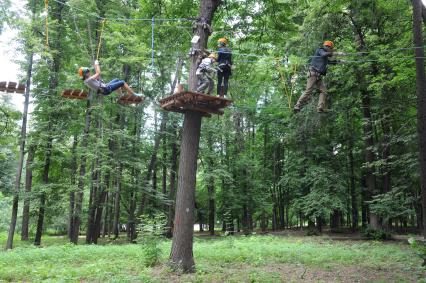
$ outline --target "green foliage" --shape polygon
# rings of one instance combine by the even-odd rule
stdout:
[[[392,237],[390,232],[383,229],[376,229],[370,226],[362,230],[361,231],[361,235],[365,238],[372,240],[380,241],[385,240],[390,240]]]
[[[422,259],[423,261],[422,266],[426,266],[426,246],[424,241],[418,241],[413,238],[410,238],[409,241],[411,248],[415,251],[416,255]]]
[[[257,282],[277,282],[279,274],[285,275],[288,280],[300,281],[300,276],[305,269],[318,272],[315,280],[322,280],[322,273],[333,270],[336,277],[336,271],[357,268],[363,269],[363,275],[366,280],[397,281],[413,281],[425,275],[420,266],[421,260],[414,256],[414,252],[405,245],[394,243],[366,242],[343,242],[331,241],[326,238],[312,238],[261,236],[224,238],[207,239],[195,238],[194,255],[198,262],[195,274],[177,275],[163,266],[167,264],[171,242],[167,240],[159,243],[161,265],[154,268],[145,267],[145,254],[139,245],[130,244],[118,245],[77,245],[63,244],[39,248],[29,246],[18,248],[8,252],[0,250],[0,280],[11,281],[98,281],[109,282],[114,281],[127,282],[131,281],[158,282],[169,281],[174,278],[187,282],[248,282],[253,279]],[[46,237],[46,242],[52,242],[51,237]],[[284,273],[287,268],[292,272]],[[276,269],[277,265],[283,270]]]
[[[152,267],[158,264],[160,259],[161,254],[161,250],[159,245],[167,229],[167,216],[163,213],[159,212],[152,216],[146,215],[142,215],[140,219],[142,223],[138,225],[138,242],[142,244],[142,248],[144,255],[144,263],[146,267]]]

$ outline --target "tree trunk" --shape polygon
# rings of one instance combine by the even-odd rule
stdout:
[[[46,192],[43,190],[40,194],[40,199],[38,217],[36,233],[34,243],[34,245],[39,246],[41,243],[41,239],[43,231],[44,217],[45,212],[46,196]],[[45,156],[45,161],[43,170],[42,181],[46,187],[49,183],[49,173],[51,162],[52,142],[52,138],[53,137],[49,136],[47,142],[47,144]],[[50,126],[49,124],[48,132],[50,132]]]
[[[176,197],[176,209],[174,225],[174,229],[170,259],[175,269],[181,269],[185,272],[191,272],[195,270],[193,255],[193,239],[195,188],[197,164],[201,124],[201,114],[197,112],[187,111],[184,116],[183,129],[179,167],[177,196]],[[196,72],[200,58],[198,55],[206,49],[208,38],[211,32],[209,25],[211,25],[214,13],[221,1],[219,0],[201,0],[200,5],[198,20],[194,29],[194,35],[199,36],[198,42],[192,44],[191,55],[191,65],[188,84],[191,91],[195,90],[197,85]]]
[[[424,238],[426,239],[426,79],[424,63],[423,37],[422,32],[422,25],[421,27],[423,5],[421,0],[413,0],[413,38],[415,47],[416,67],[417,102],[418,109],[417,116],[417,124],[419,144],[420,177],[422,197],[423,233]]]
[[[26,167],[25,190],[25,194],[23,210],[22,220],[21,241],[25,241],[29,240],[29,218],[30,200],[30,196],[32,185],[32,164],[34,160],[35,151],[36,149],[35,145],[31,145],[29,148],[26,163]]]
[[[209,133],[207,137],[207,145],[209,152],[208,151],[207,162],[207,170],[209,174],[210,178],[207,181],[208,196],[209,204],[209,214],[208,219],[209,229],[209,233],[212,237],[215,233],[214,231],[215,227],[215,192],[214,177],[212,173],[214,166],[213,153],[214,155],[213,146],[212,133]]]
[[[171,166],[169,186],[170,186],[169,191],[169,199],[171,203],[169,204],[168,213],[168,225],[167,223],[168,230],[166,234],[170,239],[174,233],[172,233],[173,229],[174,203],[176,188],[176,175],[178,166],[177,161],[178,154],[177,143],[177,138],[178,138],[176,121],[174,121],[173,124],[172,150],[171,153]]]
[[[201,114],[196,112],[188,111],[185,115],[183,127],[183,133],[181,145],[180,156],[178,179],[178,186],[176,198],[176,207],[174,223],[174,229],[171,254],[170,258],[175,268],[180,269],[186,272],[192,272],[195,265],[192,252],[193,244],[194,216],[195,189],[197,165],[197,160],[199,143],[201,124]]]
[[[13,249],[13,240],[16,226],[18,210],[19,196],[20,187],[22,172],[25,150],[26,137],[27,119],[28,114],[29,98],[31,83],[32,72],[34,52],[28,52],[28,63],[26,81],[25,99],[20,138],[20,147],[18,164],[15,182],[15,190],[13,198],[12,211],[11,219],[6,246],[6,249]],[[35,1],[33,1],[32,6],[32,22],[34,22],[36,9],[35,5]]]
[[[73,221],[74,221],[75,199],[75,188],[76,184],[77,166],[77,151],[76,153],[78,143],[77,136],[77,134],[74,134],[74,136],[72,149],[71,174],[71,190],[69,194],[70,199],[69,206],[69,214],[68,233],[68,237],[71,242],[72,236],[72,230],[74,225]]]
[[[113,223],[114,238],[118,238],[120,230],[120,200],[121,196],[122,178],[123,164],[121,160],[120,161],[119,159],[118,164],[116,179],[116,187],[114,207],[114,225]],[[116,150],[116,156],[120,156],[122,148],[122,141],[119,140],[117,143],[115,150]],[[120,119],[120,129],[124,129],[124,114],[120,114],[119,121]]]
[[[90,92],[87,102],[85,120],[85,127],[83,133],[82,141],[81,146],[83,153],[81,156],[79,174],[78,184],[76,196],[75,201],[75,209],[73,215],[73,226],[71,229],[71,237],[70,241],[75,244],[77,244],[78,240],[81,222],[82,208],[83,199],[85,183],[86,167],[87,156],[86,153],[88,149],[88,142],[91,120],[91,114],[92,110],[91,101],[93,96],[93,92]]]

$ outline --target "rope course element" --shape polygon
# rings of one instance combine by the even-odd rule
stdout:
[[[102,19],[101,28],[100,34],[99,36],[97,52],[96,59],[97,61],[99,58],[99,54],[101,46],[102,40],[102,36],[106,20],[105,18],[103,21]]]
[[[90,16],[97,18],[98,20],[119,21],[145,21],[149,22],[152,21],[152,18],[106,18],[102,17],[97,14],[92,12],[88,12],[82,9],[77,8],[70,5],[69,3],[57,0],[53,0],[54,2],[65,5],[71,8],[72,9],[76,10]],[[156,18],[155,21],[163,22],[172,21],[192,21],[195,19],[185,18]]]

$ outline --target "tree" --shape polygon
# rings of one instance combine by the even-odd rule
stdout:
[[[417,104],[418,110],[417,115],[419,147],[420,175],[420,180],[422,196],[423,222],[423,235],[426,240],[426,79],[424,63],[424,57],[422,29],[421,25],[422,17],[422,10],[423,8],[421,0],[413,0],[413,39],[415,47],[416,74],[417,96]]]
[[[187,111],[184,117],[180,159],[179,163],[178,184],[176,199],[176,206],[173,237],[170,259],[174,268],[181,269],[187,272],[191,272],[195,269],[192,249],[193,243],[194,209],[195,199],[195,186],[197,166],[197,160],[201,126],[201,113],[193,111]],[[199,17],[193,34],[199,36],[198,42],[193,44],[193,51],[188,84],[190,90],[196,90],[196,78],[195,74],[198,64],[200,52],[206,50],[208,38],[210,34],[210,27],[215,12],[221,1],[219,0],[202,0],[200,4]]]

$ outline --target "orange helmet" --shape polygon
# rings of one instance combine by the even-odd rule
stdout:
[[[334,47],[334,43],[331,41],[324,41],[323,45],[326,46],[333,48]]]
[[[223,43],[221,44],[227,45],[228,43],[228,39],[224,37],[219,39],[218,38],[218,43]]]
[[[85,67],[80,67],[78,71],[78,73],[80,77],[84,77],[85,74],[90,71],[89,68]]]

